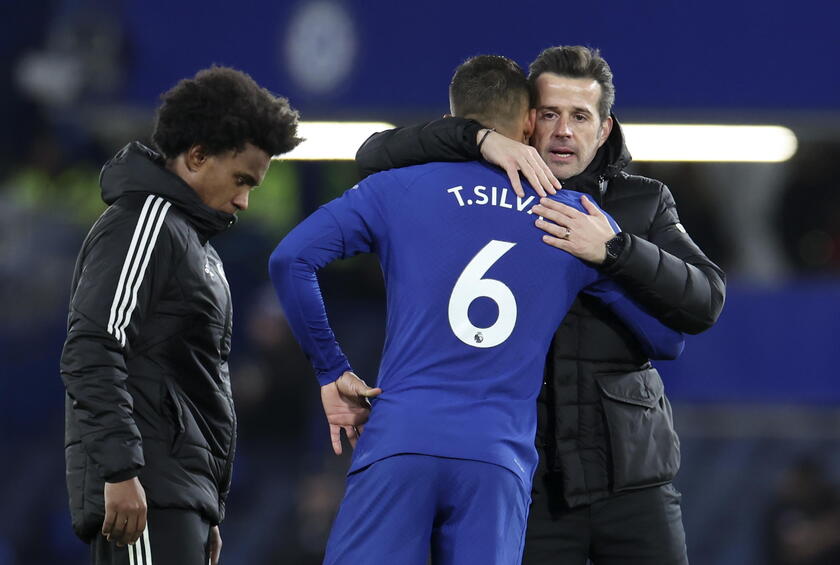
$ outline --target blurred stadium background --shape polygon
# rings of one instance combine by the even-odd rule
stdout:
[[[836,360],[840,327],[840,86],[837,2],[724,1],[688,2],[426,2],[416,5],[380,0],[255,1],[239,3],[148,0],[5,0],[0,7],[0,359],[0,564],[87,563],[87,548],[73,537],[66,508],[62,454],[63,390],[57,371],[73,263],[84,234],[102,209],[96,175],[103,162],[130,139],[148,140],[157,95],[211,62],[239,67],[274,92],[288,97],[306,120],[371,120],[405,124],[436,118],[448,110],[446,87],[453,69],[469,55],[501,52],[525,66],[544,46],[582,43],[600,48],[614,70],[617,93],[616,113],[624,123],[779,124],[795,132],[796,154],[781,163],[639,162],[632,170],[664,180],[673,191],[686,229],[729,276],[727,304],[716,328],[689,340],[682,360],[658,364],[673,403],[684,455],[679,479],[691,563],[703,565],[840,564],[840,388]],[[216,240],[233,290],[236,316],[232,370],[240,420],[240,443],[227,519],[222,528],[225,563],[318,564],[349,461],[331,455],[314,377],[289,333],[267,281],[266,260],[272,247],[300,218],[358,181],[353,161],[278,161],[235,229]],[[322,277],[334,324],[360,376],[373,380],[383,339],[382,284],[375,259],[361,258],[329,268]]]

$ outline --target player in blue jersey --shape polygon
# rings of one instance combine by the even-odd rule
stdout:
[[[328,543],[325,563],[424,565],[430,551],[435,564],[514,564],[520,561],[537,453],[534,446],[536,399],[540,389],[545,354],[553,334],[580,290],[598,296],[632,329],[651,358],[673,358],[682,351],[683,337],[646,314],[592,266],[542,243],[531,209],[540,199],[528,186],[524,197],[515,196],[503,171],[482,163],[431,163],[375,174],[307,218],[280,243],[269,261],[271,277],[295,335],[312,362],[323,388],[353,373],[329,326],[315,272],[335,259],[371,251],[379,256],[387,288],[386,340],[377,384],[381,389],[353,456],[345,495]],[[519,66],[504,57],[482,56],[468,60],[456,72],[449,90],[453,114],[479,117],[504,135],[521,140],[529,136],[533,123],[527,83]],[[552,198],[583,211],[579,193],[561,191]]]

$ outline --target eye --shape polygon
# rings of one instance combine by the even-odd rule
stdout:
[[[543,111],[541,115],[541,119],[549,120],[553,120],[557,117],[557,113],[550,111]]]
[[[582,113],[576,113],[574,116],[576,121],[582,122],[587,120],[587,115]]]
[[[236,185],[239,186],[244,186],[246,183],[245,179],[243,176],[237,175],[235,178]]]

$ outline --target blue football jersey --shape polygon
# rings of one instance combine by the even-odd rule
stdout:
[[[682,349],[682,337],[645,313],[593,267],[567,253],[546,245],[530,210],[540,199],[526,184],[526,198],[515,196],[503,171],[483,163],[434,163],[383,172],[372,176],[313,214],[282,241],[272,256],[269,272],[294,332],[315,367],[322,385],[333,381],[350,367],[329,327],[314,272],[333,259],[370,251],[379,255],[387,291],[386,339],[377,384],[384,391],[373,403],[370,419],[352,457],[351,472],[385,457],[403,452],[477,460],[502,465],[529,485],[537,460],[534,442],[537,397],[550,340],[579,292],[591,292],[607,303],[638,336],[640,343],[652,357],[675,357]],[[551,198],[583,211],[579,193],[563,190]]]

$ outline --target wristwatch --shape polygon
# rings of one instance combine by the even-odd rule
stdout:
[[[618,259],[620,254],[626,246],[627,238],[625,232],[620,232],[605,243],[606,253],[605,258],[601,266],[606,267],[614,263]]]

